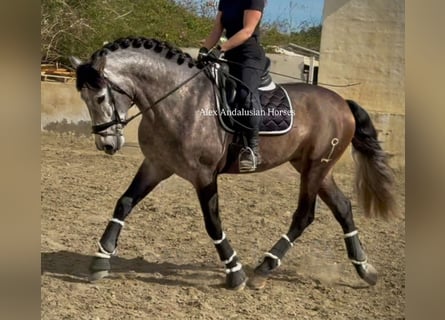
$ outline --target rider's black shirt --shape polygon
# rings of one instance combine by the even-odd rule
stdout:
[[[226,37],[229,38],[231,37],[243,28],[244,24],[244,10],[257,10],[263,12],[265,4],[265,0],[220,0],[218,7],[218,10],[222,12],[222,16],[221,20],[223,28],[226,30]],[[252,37],[259,38],[259,22],[252,36]]]

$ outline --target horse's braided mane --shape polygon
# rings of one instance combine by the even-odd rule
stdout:
[[[153,51],[159,54],[165,54],[164,57],[170,60],[175,58],[178,65],[183,65],[185,62],[189,68],[197,67],[202,69],[203,65],[198,63],[187,53],[167,42],[143,37],[128,37],[126,38],[121,38],[105,45],[100,49],[93,53],[91,57],[91,62],[86,64],[80,65],[77,69],[76,87],[79,91],[85,85],[95,89],[101,89],[105,84],[105,80],[99,73],[99,72],[92,67],[93,62],[98,58],[120,49],[135,48],[142,48]]]
[[[121,38],[114,41],[105,45],[100,49],[93,53],[91,57],[91,61],[94,61],[97,57],[101,56],[106,55],[110,52],[113,52],[119,49],[136,48],[143,48],[148,49],[160,54],[165,52],[165,59],[177,59],[176,61],[178,65],[182,65],[186,61],[189,68],[195,67],[202,68],[201,64],[197,64],[195,60],[187,53],[183,52],[180,48],[173,46],[171,43],[151,38],[139,37],[128,37],[126,38]]]

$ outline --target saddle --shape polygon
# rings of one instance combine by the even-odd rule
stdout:
[[[270,68],[271,62],[269,58],[266,58],[266,66],[262,75],[259,89],[261,106],[262,106],[261,115],[262,121],[260,122],[259,135],[280,135],[289,132],[292,127],[294,114],[289,96],[283,87],[273,82],[270,72]],[[229,74],[227,65],[217,63],[212,66],[211,71],[211,76],[216,84],[214,87],[217,110],[217,114],[222,127],[227,131],[231,133],[237,133],[236,123],[238,115],[235,104],[235,100],[237,87],[237,83]]]

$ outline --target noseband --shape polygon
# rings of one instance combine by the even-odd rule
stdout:
[[[111,100],[111,104],[113,108],[114,119],[108,122],[97,125],[92,125],[92,133],[103,136],[118,135],[122,135],[121,130],[127,125],[129,121],[121,119],[117,110],[113,93],[113,91],[123,94],[130,98],[131,102],[130,108],[134,104],[133,99],[129,94],[117,85],[109,80],[110,79],[105,78],[107,85],[107,90]],[[104,133],[103,131],[114,125],[119,125],[117,133],[113,134]]]

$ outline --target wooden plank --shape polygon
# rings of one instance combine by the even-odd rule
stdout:
[[[70,77],[58,75],[46,74],[41,74],[41,80],[44,81],[52,80],[55,81],[61,81],[65,83],[71,81],[75,79],[74,77]]]
[[[61,70],[48,70],[44,72],[47,74],[62,75],[69,76],[73,76],[74,74],[74,72],[66,70],[67,71]]]
[[[75,78],[75,72],[72,71],[66,68],[61,67],[60,68],[58,63],[53,63],[55,64],[41,64],[41,81],[60,81],[65,83]]]

